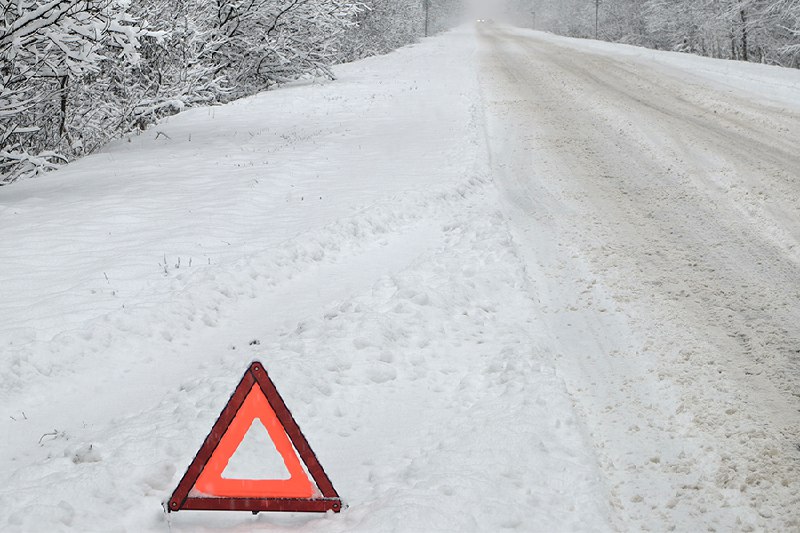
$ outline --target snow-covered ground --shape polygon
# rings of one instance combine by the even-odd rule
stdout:
[[[798,295],[800,72],[661,53],[484,25],[448,33],[387,55],[337,67],[338,81],[289,87],[218,107],[189,110],[40,179],[0,188],[0,484],[0,531],[496,531],[596,531],[635,529],[800,529],[800,456]],[[349,509],[335,516],[184,512],[166,515],[162,508],[249,362],[262,360]]]

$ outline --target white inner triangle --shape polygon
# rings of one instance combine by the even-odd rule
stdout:
[[[266,428],[259,419],[255,418],[239,446],[230,459],[227,466],[222,473],[222,477],[228,479],[253,479],[258,480],[289,479],[290,475],[284,463],[282,458],[271,439]]]

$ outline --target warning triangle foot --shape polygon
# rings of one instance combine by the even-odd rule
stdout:
[[[313,512],[340,511],[342,507],[340,498],[262,364],[254,361],[245,373],[168,502],[167,509],[171,513],[183,510],[221,510]],[[253,423],[257,418],[266,429],[289,474],[288,479],[231,479],[223,477],[223,473]]]

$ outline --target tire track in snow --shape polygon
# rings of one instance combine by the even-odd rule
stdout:
[[[678,90],[673,79],[645,66],[582,53],[502,30],[485,30],[484,80],[494,129],[495,163],[522,241],[530,247],[530,268],[550,291],[548,322],[577,402],[589,420],[614,489],[622,528],[651,525],[656,516],[662,528],[792,528],[798,526],[797,468],[800,421],[796,391],[800,318],[795,291],[800,277],[796,253],[798,200],[797,157],[786,134],[798,130],[797,115],[755,105],[744,106],[746,114],[760,115],[760,121],[744,120],[711,91]],[[754,206],[726,187],[726,180],[745,190],[776,189],[776,197]],[[764,145],[764,159],[750,147]],[[723,501],[722,509],[709,503]]]

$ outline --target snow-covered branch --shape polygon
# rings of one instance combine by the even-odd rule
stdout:
[[[208,105],[250,95],[274,85],[307,76],[333,77],[331,64],[383,51],[415,41],[424,31],[423,1],[409,0],[139,0],[0,0],[0,184],[49,169],[68,159],[89,153],[115,136],[146,127],[159,119],[193,105]],[[429,6],[444,6],[461,0],[431,0]]]

